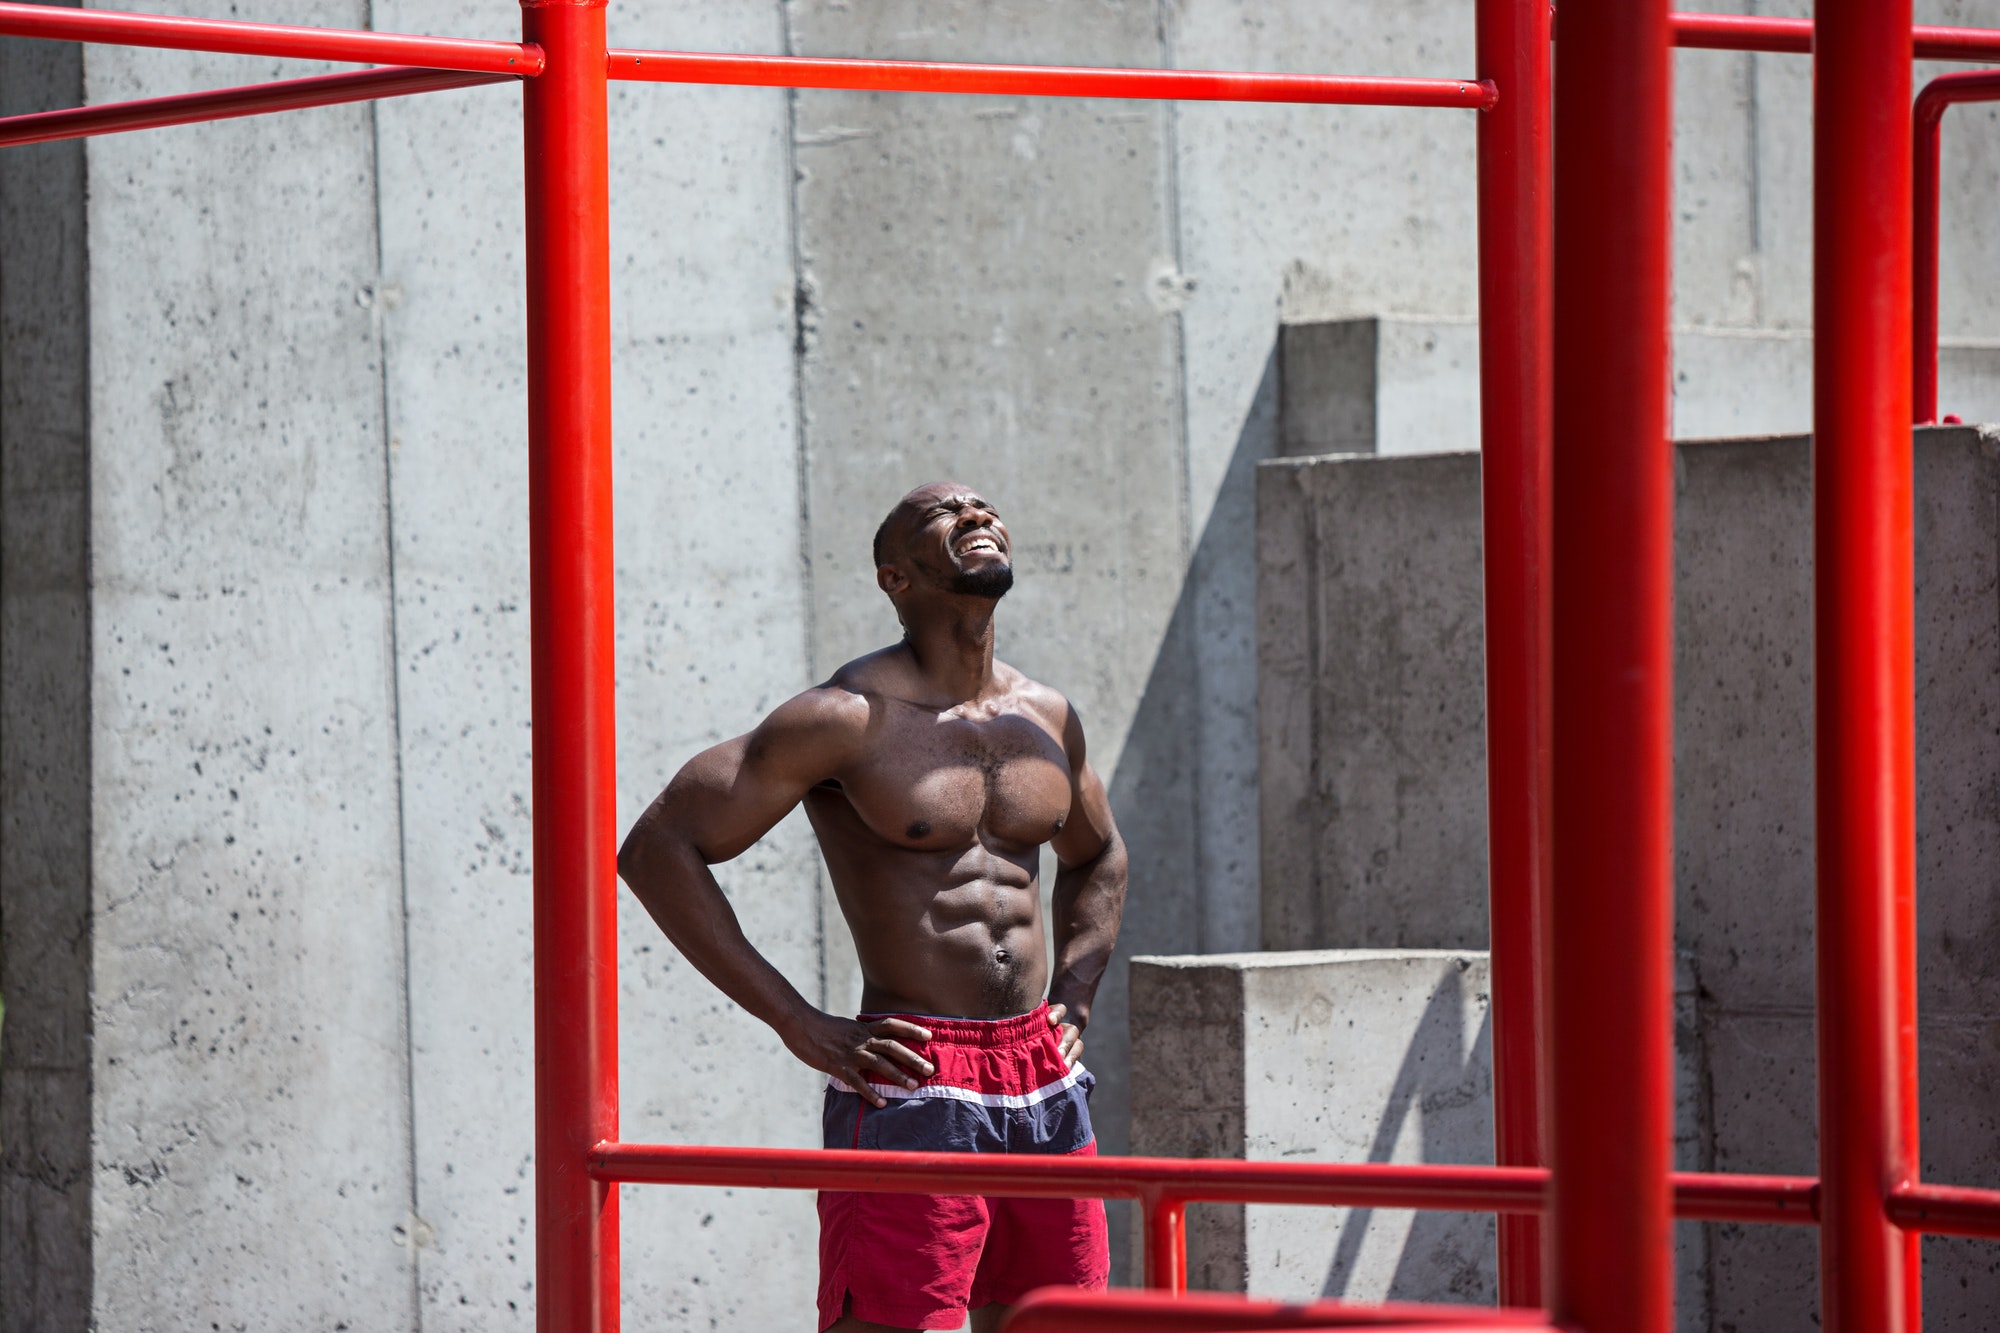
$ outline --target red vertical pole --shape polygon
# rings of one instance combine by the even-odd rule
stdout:
[[[1920,98],[1914,110],[1913,179],[1913,356],[1912,411],[1915,424],[1934,424],[1938,414],[1940,198],[1941,122],[1947,104],[1942,99]]]
[[[1917,1175],[1914,961],[1914,701],[1911,383],[1912,0],[1818,0],[1814,54],[1814,279],[1815,319],[1814,568],[1817,901],[1816,905],[1822,1321],[1826,1333],[1913,1333],[1919,1325],[1920,1237],[1900,1231],[1887,1216],[1888,1192]]]
[[[611,409],[605,0],[523,0],[524,35],[546,51],[547,67],[524,87],[532,648],[536,1109],[537,1322],[542,1333],[609,1333],[619,1326],[617,1188],[589,1177],[585,1157],[596,1142],[617,1138],[613,569],[610,432]]]
[[[1563,7],[1555,83],[1553,518],[1554,834],[1549,922],[1549,1151],[1553,1173],[1547,1293],[1554,1316],[1592,1333],[1667,1333],[1672,1327],[1671,1121],[1672,729],[1671,650],[1672,481],[1669,418],[1671,64],[1666,0],[1595,0]]]
[[[1480,115],[1478,140],[1482,493],[1484,548],[1490,926],[1497,1163],[1504,1166],[1542,1166],[1542,1045],[1544,900],[1548,889],[1551,749],[1550,459],[1552,278],[1550,15],[1547,0],[1478,0],[1477,15],[1478,76],[1499,88],[1498,104]],[[1541,1305],[1541,1218],[1503,1213],[1498,1221],[1500,1297],[1506,1305]]]
[[[1185,1201],[1169,1196],[1156,1194],[1142,1200],[1144,1261],[1144,1282],[1146,1287],[1181,1294],[1186,1291],[1186,1267]]]

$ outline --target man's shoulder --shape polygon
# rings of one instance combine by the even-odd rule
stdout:
[[[871,697],[898,697],[907,690],[911,668],[906,647],[896,643],[846,662],[814,690],[864,703]]]
[[[1064,694],[1054,687],[1030,677],[1007,663],[995,661],[996,674],[1002,676],[1002,682],[1019,705],[1041,718],[1060,735],[1074,717],[1074,708]]]
[[[863,695],[834,681],[829,681],[809,688],[785,701],[770,713],[752,734],[754,746],[758,741],[790,743],[812,740],[834,741],[863,734],[868,724],[869,704]]]

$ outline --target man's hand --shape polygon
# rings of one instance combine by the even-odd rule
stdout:
[[[804,1063],[841,1081],[877,1108],[886,1107],[887,1101],[870,1085],[869,1078],[915,1090],[921,1078],[935,1073],[935,1066],[902,1043],[930,1041],[932,1033],[902,1019],[885,1018],[867,1024],[816,1011],[783,1037],[788,1049]]]
[[[1067,1014],[1067,1006],[1059,1003],[1050,1006],[1048,1012],[1050,1024],[1056,1031],[1060,1049],[1066,1065],[1073,1067],[1078,1063],[1084,1045],[1077,1025],[1063,1021]]]

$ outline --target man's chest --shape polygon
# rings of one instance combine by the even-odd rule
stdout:
[[[906,717],[888,720],[863,763],[842,777],[842,788],[858,815],[881,836],[908,846],[943,849],[984,837],[1017,844],[1039,844],[1054,836],[1069,811],[1071,774],[1060,743],[1036,720],[1013,713],[975,722],[957,718]]]

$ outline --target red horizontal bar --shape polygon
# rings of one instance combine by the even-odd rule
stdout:
[[[218,90],[0,118],[0,146],[15,146],[103,134],[194,123],[508,81],[511,75],[414,68],[389,67]]]
[[[290,58],[418,66],[481,73],[534,76],[544,68],[540,48],[520,43],[139,14],[22,3],[0,3],[0,35],[20,37]]]
[[[1326,1328],[1387,1327],[1414,1333],[1419,1329],[1546,1330],[1551,1328],[1546,1311],[1428,1304],[1363,1305],[1339,1300],[1292,1304],[1213,1293],[1192,1292],[1176,1294],[1131,1290],[1091,1292],[1046,1287],[1022,1298],[1002,1326],[1004,1333],[1234,1333],[1238,1330],[1293,1330],[1297,1333]]]
[[[1149,69],[947,63],[611,49],[609,71],[612,79],[693,84],[835,89],[888,92],[1371,105],[1485,110],[1496,104],[1498,94],[1494,84],[1477,80],[1338,76]]]
[[[2000,1191],[1930,1184],[1908,1184],[1891,1191],[1887,1212],[1891,1220],[1906,1230],[1932,1234],[1945,1234],[2000,1239]]]
[[[624,1182],[911,1193],[975,1193],[1022,1197],[1165,1198],[1276,1204],[1394,1207],[1478,1211],[1532,1212],[1541,1209],[1548,1173],[1536,1169],[1432,1165],[1297,1163],[1134,1157],[985,1157],[968,1154],[605,1143],[592,1152],[591,1169],[596,1178]]]
[[[599,1179],[636,1183],[914,1193],[975,1193],[1021,1197],[1153,1198],[1161,1200],[1528,1213],[1544,1208],[1549,1173],[1542,1169],[1423,1164],[1265,1162],[1230,1159],[977,1157],[965,1154],[604,1143],[591,1154],[591,1174]],[[1803,1177],[1675,1173],[1675,1215],[1700,1220],[1809,1225],[1816,1220],[1818,1183]]]
[[[1674,45],[1685,48],[1796,54],[1809,54],[1813,46],[1813,21],[1806,19],[1720,14],[1678,13],[1669,16]],[[2000,57],[2000,30],[1919,25],[1913,26],[1916,59],[1952,61],[1988,61]]]
[[[1775,1224],[1809,1225],[1818,1222],[1820,1186],[1814,1177],[1676,1172],[1671,1175],[1674,1192],[1674,1212],[1677,1218]]]

